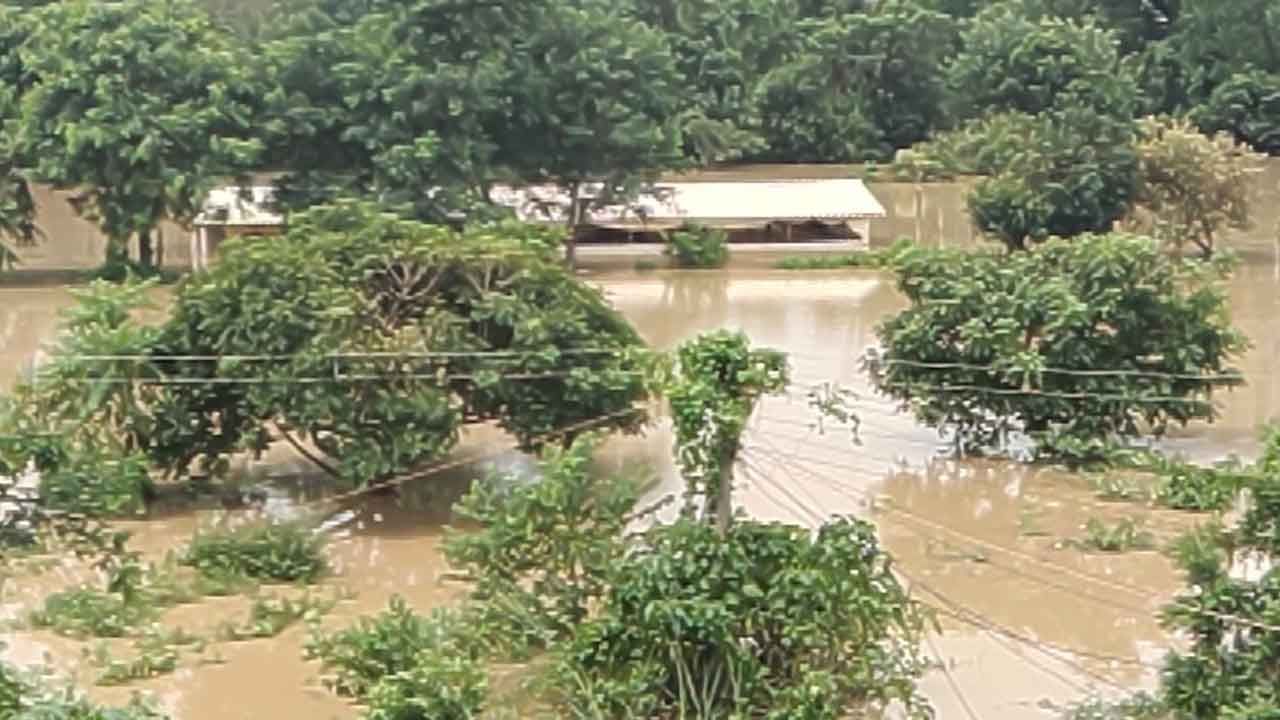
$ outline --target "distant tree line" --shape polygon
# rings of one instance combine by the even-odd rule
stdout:
[[[135,240],[143,263],[151,261],[150,236],[159,219],[190,220],[211,183],[251,170],[280,170],[283,202],[297,208],[342,196],[371,197],[421,220],[453,222],[492,214],[488,191],[497,182],[555,181],[574,191],[573,218],[587,206],[577,191],[586,180],[606,180],[607,196],[628,193],[660,171],[716,162],[884,162],[921,141],[1014,113],[1044,119],[1033,137],[1101,149],[1135,137],[1131,119],[1152,114],[1184,115],[1205,131],[1223,131],[1263,152],[1280,153],[1280,7],[1267,0],[1000,0],[509,0],[161,0],[10,2],[0,6],[0,230],[10,237],[31,238],[29,181],[76,190],[76,208],[101,225],[117,258]],[[1101,159],[1103,181],[1134,163],[1128,156]],[[1111,213],[1088,202],[1059,212],[1089,219]],[[987,188],[998,213],[1017,190],[1006,185]]]

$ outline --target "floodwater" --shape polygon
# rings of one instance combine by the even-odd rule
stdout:
[[[1085,478],[1056,470],[994,461],[957,460],[940,451],[937,436],[871,392],[859,369],[859,357],[875,343],[875,325],[904,305],[888,277],[868,271],[798,272],[735,267],[724,271],[594,271],[585,277],[599,286],[651,344],[665,349],[704,330],[725,327],[743,330],[757,343],[789,351],[795,384],[787,396],[764,399],[749,431],[737,477],[735,502],[752,516],[814,526],[830,516],[847,514],[874,519],[900,573],[919,598],[942,609],[942,635],[932,642],[976,716],[996,720],[1049,717],[1054,704],[1153,685],[1162,655],[1174,642],[1154,617],[1182,584],[1170,561],[1158,552],[1094,555],[1073,546],[1090,516],[1114,521],[1136,516],[1157,539],[1167,540],[1200,518],[1096,500]],[[457,455],[477,460],[406,489],[398,498],[374,495],[338,508],[315,503],[323,496],[304,461],[281,449],[242,470],[277,489],[265,512],[295,512],[313,506],[323,508],[336,526],[330,554],[338,573],[318,591],[343,597],[322,623],[335,628],[384,606],[397,593],[421,610],[457,602],[464,589],[449,580],[440,550],[449,507],[470,480],[494,465],[527,474],[530,461],[509,450],[502,435],[483,427],[469,434]],[[316,666],[301,659],[307,629],[297,625],[275,639],[220,644],[200,657],[186,657],[175,674],[93,694],[117,701],[136,690],[149,694],[179,720],[355,718],[359,710],[321,688]],[[1262,216],[1257,233],[1234,242],[1246,260],[1229,285],[1233,318],[1255,344],[1241,362],[1249,387],[1221,396],[1221,420],[1177,431],[1164,446],[1202,460],[1256,453],[1258,426],[1280,413],[1280,389],[1270,361],[1280,350],[1280,331],[1274,322],[1280,301],[1280,257],[1270,236],[1276,218]],[[0,382],[10,383],[53,335],[57,312],[71,302],[64,288],[0,289]],[[907,234],[935,244],[949,228],[966,227],[955,187],[877,189],[892,216],[890,237]],[[644,435],[608,443],[598,460],[602,473],[647,466],[656,478],[653,497],[678,491],[669,433],[659,421]],[[128,523],[137,547],[154,560],[183,544],[200,527],[245,519],[241,513],[201,509]],[[57,667],[91,686],[93,673],[81,659],[82,645],[40,633],[12,630],[5,639],[7,657],[30,664],[47,654]],[[0,588],[0,616],[17,616],[50,590],[93,577],[82,567],[66,563],[12,578]],[[856,443],[847,428],[815,427],[805,390],[831,381],[853,390],[861,424]],[[248,600],[234,597],[173,609],[163,623],[201,633],[222,620],[244,617]],[[923,685],[942,719],[966,713],[946,674],[934,671]],[[1280,168],[1272,168],[1260,184],[1280,181]]]

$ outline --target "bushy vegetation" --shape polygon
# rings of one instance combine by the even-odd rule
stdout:
[[[729,252],[726,231],[694,225],[688,225],[665,233],[666,243],[665,253],[673,258],[676,266],[684,268],[715,268],[724,265],[728,258]]]
[[[1118,234],[1050,241],[1032,251],[1005,257],[990,254],[921,250],[906,254],[896,265],[898,285],[911,305],[877,329],[884,355],[872,360],[873,379],[882,392],[910,407],[921,422],[953,432],[956,442],[971,450],[999,447],[1005,434],[1016,429],[1039,437],[1041,453],[1052,454],[1064,437],[1087,445],[1146,432],[1161,433],[1169,424],[1214,419],[1211,390],[1240,383],[1230,363],[1246,346],[1243,336],[1230,325],[1216,267],[1173,260],[1147,238]]]
[[[472,631],[477,628],[452,611],[436,610],[429,617],[416,614],[399,598],[393,598],[388,609],[373,617],[359,619],[354,626],[331,635],[317,634],[309,640],[306,650],[308,657],[321,660],[326,675],[325,682],[337,692],[357,698],[367,705],[370,720],[407,720],[462,719],[476,717],[487,701],[487,675]]]
[[[568,450],[549,450],[540,464],[540,479],[530,482],[514,477],[496,477],[476,484],[454,508],[465,529],[450,534],[445,552],[452,566],[468,575],[474,586],[474,612],[490,646],[506,655],[524,655],[570,636],[586,618],[589,609],[606,591],[606,571],[627,549],[620,541],[639,494],[639,486],[625,477],[596,475],[590,467],[595,438],[579,438]]]
[[[0,663],[0,720],[167,720],[165,716],[138,698],[121,707],[108,707],[94,704],[74,690],[51,687],[38,678],[24,676],[10,664]]]
[[[913,713],[924,709],[913,684],[925,666],[917,653],[925,618],[892,573],[869,523],[844,519],[823,527],[814,538],[801,528],[746,522],[735,523],[723,539],[711,525],[684,521],[651,530],[624,561],[617,564],[598,614],[587,621],[562,653],[557,669],[560,706],[566,715],[597,714],[609,717],[662,717],[690,713],[697,717],[758,716],[836,718],[901,700]]]
[[[313,583],[327,573],[329,568],[324,552],[324,537],[311,529],[298,524],[278,523],[274,524],[251,524],[228,530],[216,530],[197,533],[183,555],[182,562],[194,568],[201,574],[210,578],[245,577],[260,581]]]

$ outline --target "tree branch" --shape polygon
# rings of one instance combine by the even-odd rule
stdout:
[[[291,432],[283,427],[278,423],[273,423],[283,439],[291,445],[299,454],[331,476],[336,478],[341,476],[336,468],[323,460],[304,446]]]

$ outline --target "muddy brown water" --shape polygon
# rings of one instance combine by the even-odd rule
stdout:
[[[956,460],[940,452],[937,436],[871,393],[859,369],[859,357],[875,343],[874,326],[904,305],[887,276],[861,271],[785,272],[746,267],[717,271],[634,272],[599,268],[587,274],[654,346],[667,348],[706,329],[740,328],[757,343],[789,351],[796,386],[787,396],[766,399],[752,422],[738,476],[737,503],[752,516],[813,526],[835,514],[872,518],[916,595],[979,624],[942,617],[943,634],[934,644],[978,717],[1006,720],[1047,717],[1050,705],[1154,684],[1159,661],[1174,640],[1155,621],[1156,611],[1180,588],[1179,576],[1164,555],[1148,552],[1099,556],[1071,546],[1087,519],[1139,517],[1157,538],[1169,538],[1199,518],[1096,500],[1086,478],[1051,469],[990,461]],[[324,587],[347,597],[321,622],[336,628],[382,607],[397,593],[421,610],[457,602],[464,589],[448,580],[440,549],[449,506],[472,478],[497,467],[528,474],[529,460],[507,450],[504,436],[484,427],[468,433],[458,457],[493,456],[406,489],[399,498],[376,497],[339,509],[330,554],[337,573]],[[219,645],[214,663],[186,657],[175,674],[118,688],[90,688],[95,697],[118,701],[140,690],[181,720],[355,718],[360,710],[321,688],[316,665],[301,658],[307,629],[297,625],[277,638]],[[1222,396],[1220,421],[1176,431],[1164,446],[1202,460],[1256,453],[1258,426],[1280,413],[1280,387],[1271,362],[1280,350],[1276,322],[1280,285],[1280,256],[1268,232],[1277,218],[1266,216],[1255,233],[1237,240],[1246,261],[1229,284],[1233,318],[1255,344],[1241,362],[1249,387]],[[58,313],[72,302],[66,288],[0,288],[0,383],[11,383],[53,337]],[[918,233],[923,242],[939,242],[947,228],[965,226],[955,187],[878,193],[890,212],[891,236]],[[653,497],[677,491],[669,431],[659,422],[643,436],[613,440],[600,453],[601,472],[646,467],[656,478]],[[154,560],[184,544],[199,527],[243,520],[242,514],[205,510],[164,513],[163,518],[126,523],[136,546]],[[277,489],[267,510],[286,514],[322,494],[303,460],[279,448],[244,471]],[[47,661],[88,687],[94,675],[81,656],[85,645],[38,632],[12,630],[2,634],[6,657],[27,665]],[[65,562],[8,579],[0,588],[0,617],[19,617],[53,589],[95,579],[85,568]],[[860,445],[841,428],[815,429],[803,388],[831,380],[856,390]],[[198,631],[243,616],[249,601],[234,597],[173,609],[162,622]],[[933,672],[923,683],[941,718],[965,716],[943,673]],[[1275,168],[1263,180],[1280,180]]]

